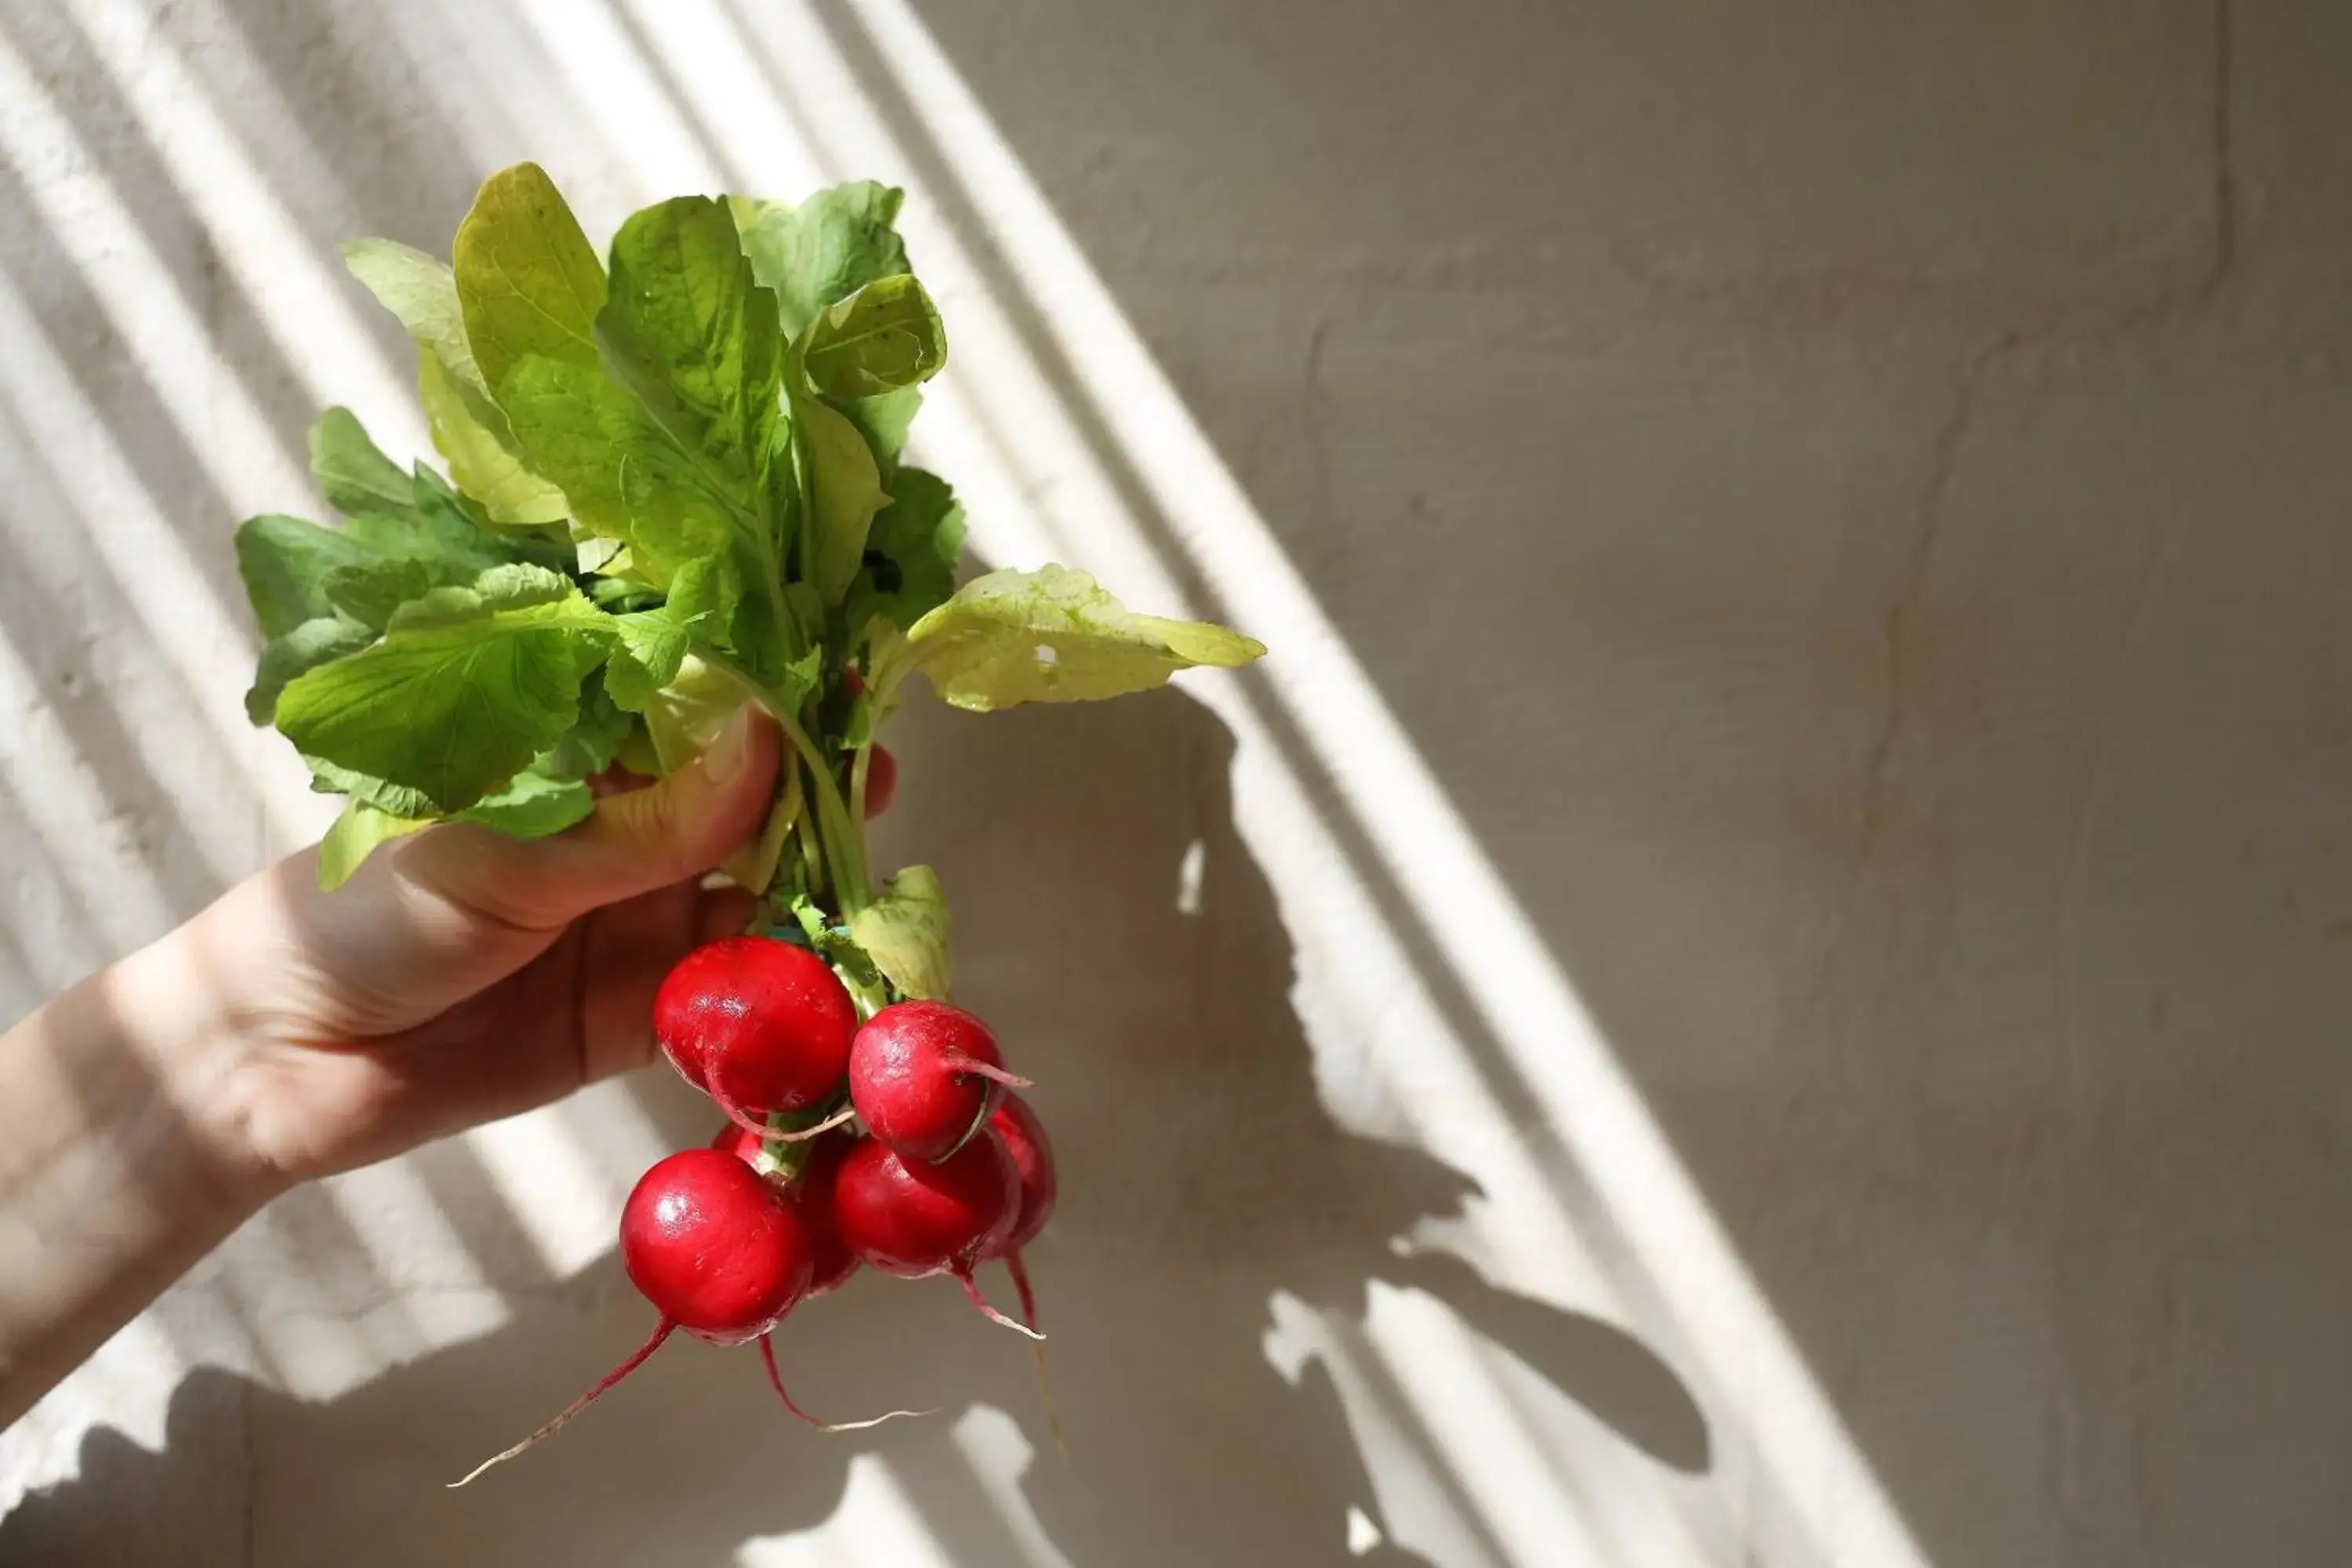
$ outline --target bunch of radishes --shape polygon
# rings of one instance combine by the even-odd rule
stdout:
[[[778,935],[745,934],[711,942],[688,953],[668,974],[655,1001],[655,1033],[672,1065],[730,1118],[710,1146],[670,1153],[643,1173],[622,1210],[619,1247],[627,1275],[661,1316],[648,1340],[594,1387],[528,1438],[478,1468],[466,1480],[546,1437],[637,1367],[677,1329],[719,1345],[758,1342],[769,1381],[794,1415],[832,1431],[875,1423],[819,1424],[789,1397],[776,1366],[771,1333],[798,1303],[838,1288],[862,1265],[907,1279],[948,1274],[986,1316],[1036,1339],[1034,1299],[1020,1253],[1049,1219],[1057,1194],[1050,1142],[1034,1110],[1010,1091],[1030,1087],[1006,1069],[992,1034],[974,1015],[941,1001],[890,1001],[866,1018],[834,968],[808,946]],[[988,1304],[973,1277],[979,1263],[1004,1259],[1027,1321],[1017,1323]]]
[[[346,801],[317,858],[321,886],[335,888],[382,846],[448,821],[530,838],[571,830],[617,771],[651,780],[690,764],[746,704],[766,712],[786,746],[765,828],[723,868],[758,903],[748,932],[689,953],[659,994],[655,1030],[674,1065],[728,1113],[720,1142],[663,1159],[641,1178],[620,1221],[625,1267],[660,1316],[642,1348],[510,1457],[568,1420],[680,1329],[721,1344],[758,1340],[781,1394],[769,1333],[799,1300],[835,1288],[861,1263],[902,1278],[949,1274],[995,1320],[971,1276],[983,1259],[1006,1260],[1034,1337],[1034,1310],[1019,1257],[1054,1204],[1052,1156],[985,1026],[948,1003],[952,974],[947,898],[929,867],[907,865],[877,883],[863,828],[893,795],[898,768],[876,735],[913,689],[974,713],[1148,691],[1183,669],[1247,666],[1265,647],[1227,627],[1133,612],[1084,572],[1052,564],[963,577],[964,510],[948,482],[907,460],[910,424],[948,355],[945,329],[895,226],[902,192],[852,180],[792,205],[744,196],[681,195],[630,214],[600,257],[544,169],[520,163],[486,179],[444,260],[392,240],[354,241],[346,262],[414,340],[425,422],[449,472],[393,462],[347,410],[330,410],[312,429],[312,471],[341,527],[266,513],[238,529],[237,564],[266,640],[247,709],[296,746],[319,789]]]

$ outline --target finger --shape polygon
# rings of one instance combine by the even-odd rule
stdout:
[[[759,832],[771,802],[780,757],[779,736],[763,713],[747,706],[701,756],[651,787],[606,795],[585,822],[563,834],[538,840],[517,840],[464,824],[435,830],[394,846],[402,876],[423,890],[502,925],[533,931],[556,930],[585,913],[706,873]]]

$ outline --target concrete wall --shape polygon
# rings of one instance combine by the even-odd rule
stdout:
[[[369,231],[441,247],[483,172],[525,155],[548,163],[595,228],[674,191],[892,178],[956,343],[928,450],[968,492],[990,557],[1094,563],[1142,603],[1228,614],[1276,647],[1263,673],[1108,709],[907,719],[907,781],[883,853],[937,863],[959,908],[961,986],[1036,1077],[1066,1161],[1066,1211],[1036,1257],[1072,1453],[1055,1458],[1021,1350],[938,1289],[860,1284],[793,1321],[783,1355],[805,1401],[831,1413],[936,1404],[936,1418],[828,1441],[784,1422],[746,1355],[674,1348],[552,1446],[461,1496],[437,1489],[615,1361],[646,1324],[608,1252],[619,1194],[658,1149],[704,1133],[709,1111],[656,1074],[278,1205],[0,1444],[7,1563],[1392,1563],[2322,1565],[2352,1540],[2351,616],[2352,10],[2318,0],[1475,4],[866,0],[420,0],[397,5],[0,0],[0,1015],[162,928],[318,821],[271,738],[245,735],[236,705],[251,648],[226,543],[246,511],[308,508],[299,437],[328,399],[413,446],[396,339],[334,271],[333,241]]]

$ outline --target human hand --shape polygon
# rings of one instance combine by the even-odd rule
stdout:
[[[529,1109],[652,1058],[651,1000],[670,965],[698,942],[741,928],[751,907],[747,894],[702,889],[701,877],[759,831],[771,800],[780,749],[773,725],[748,707],[703,757],[653,786],[605,795],[588,822],[552,838],[518,841],[470,825],[442,825],[382,847],[342,889],[323,893],[315,883],[315,850],[295,856],[244,883],[143,957],[172,960],[164,984],[184,991],[202,1047],[187,1052],[174,1096],[196,1132],[237,1181],[268,1191],[388,1157],[436,1137]]]

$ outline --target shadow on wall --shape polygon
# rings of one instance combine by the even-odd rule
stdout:
[[[222,1551],[260,1561],[713,1563],[747,1540],[820,1524],[871,1454],[951,1560],[978,1568],[1033,1561],[991,1489],[1016,1486],[1046,1536],[1073,1563],[1135,1567],[1420,1561],[1393,1546],[1351,1553],[1346,1516],[1381,1511],[1329,1380],[1313,1365],[1294,1387],[1268,1360],[1269,1297],[1285,1291],[1344,1322],[1360,1318],[1372,1280],[1426,1291],[1666,1466],[1704,1469],[1710,1447],[1700,1413],[1675,1374],[1638,1342],[1591,1320],[1490,1288],[1457,1261],[1392,1254],[1390,1239],[1460,1205],[1468,1184],[1436,1160],[1343,1132],[1320,1105],[1291,1005],[1292,958],[1268,889],[1233,833],[1224,790],[1232,742],[1204,708],[1171,692],[1104,709],[1023,710],[981,722],[935,708],[907,727],[908,788],[879,851],[929,845],[959,910],[960,997],[996,1024],[1054,1130],[1064,1174],[1063,1209],[1033,1257],[1071,1457],[1056,1458],[1022,1342],[977,1319],[943,1279],[908,1284],[866,1276],[793,1319],[778,1341],[785,1373],[803,1404],[836,1420],[898,1405],[941,1407],[931,1420],[826,1438],[776,1408],[752,1355],[678,1341],[555,1442],[457,1494],[441,1486],[561,1405],[635,1343],[651,1318],[609,1259],[580,1278],[518,1289],[514,1321],[488,1338],[426,1357],[330,1404],[311,1405],[207,1370],[182,1386],[162,1455],[100,1430],[84,1443],[79,1479],[30,1499],[0,1526],[0,1562],[155,1562],[142,1521],[186,1521],[187,1475],[219,1469],[226,1405],[242,1400],[249,1512],[213,1504]],[[709,1106],[660,1074],[636,1085],[647,1113],[679,1145],[709,1135]],[[1388,1412],[1440,1485],[1465,1457],[1438,1455],[1392,1389]],[[1023,1445],[976,1404],[1015,1413]],[[1200,868],[1197,897],[1178,897],[1188,857]]]

